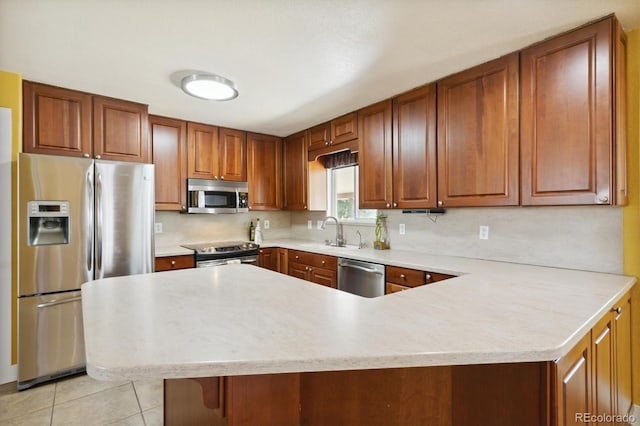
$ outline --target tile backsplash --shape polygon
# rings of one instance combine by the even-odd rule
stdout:
[[[433,221],[424,214],[406,214],[393,210],[386,211],[391,249],[418,251],[431,254],[438,254],[603,272],[623,273],[622,208],[595,206],[579,207],[542,207],[468,208],[450,209]],[[335,225],[329,223],[324,231],[316,229],[317,222],[325,216],[325,212],[292,212],[282,211],[224,215],[184,214],[169,212],[156,212],[156,221],[163,224],[163,232],[156,235],[156,245],[161,246],[210,241],[247,240],[249,221],[258,218],[270,221],[270,229],[262,231],[266,242],[286,238],[319,241],[335,238]],[[343,225],[348,244],[357,244],[359,239],[355,231],[360,231],[363,240],[370,248],[374,237],[374,225]],[[489,239],[479,240],[479,226],[489,226]],[[405,235],[399,235],[399,224],[405,224]],[[308,229],[308,220],[312,221],[313,230]]]

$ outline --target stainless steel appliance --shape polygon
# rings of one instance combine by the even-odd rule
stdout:
[[[116,162],[69,157],[28,154],[19,154],[19,188],[18,329],[18,389],[24,389],[44,381],[84,370],[85,360],[80,288],[83,283],[95,279],[141,273],[153,272],[154,250],[153,228],[154,224],[154,165]]]
[[[195,251],[196,268],[216,266],[237,262],[252,264],[257,264],[259,251],[259,245],[251,242],[219,242],[215,243],[207,243],[182,246]]]
[[[198,179],[187,179],[188,201],[187,213],[235,213],[248,212],[248,186],[247,182],[239,182]]]
[[[371,298],[385,295],[385,269],[383,265],[363,261],[340,258],[338,260],[338,289],[361,296]]]

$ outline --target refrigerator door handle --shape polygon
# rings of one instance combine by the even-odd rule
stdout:
[[[87,225],[86,229],[87,261],[87,270],[93,278],[93,260],[94,248],[93,239],[94,201],[94,195],[93,190],[94,186],[93,179],[93,168],[86,173],[86,187],[88,196],[86,198],[86,213],[88,220],[86,220]]]
[[[100,173],[96,173],[95,201],[96,217],[95,229],[96,235],[96,269],[95,278],[99,279],[103,278],[102,257],[102,224],[103,220],[102,215],[102,176]]]
[[[55,300],[48,302],[42,303],[35,306],[38,308],[44,308],[71,302],[79,301],[81,300],[81,296],[77,296],[75,297],[71,297],[71,298]]]

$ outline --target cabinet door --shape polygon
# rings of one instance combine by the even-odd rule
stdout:
[[[156,210],[177,211],[186,211],[187,148],[186,129],[188,125],[184,121],[155,116],[149,116],[149,122],[153,164],[155,165],[155,196]]]
[[[436,163],[436,84],[432,84],[393,98],[393,208],[435,208],[437,203],[436,192],[437,188],[436,183],[437,176]]]
[[[615,322],[614,329],[615,341],[616,389],[616,395],[617,407],[616,414],[623,415],[628,414],[633,407],[632,366],[632,348],[631,344],[632,334],[632,326],[631,322],[632,302],[631,295],[627,293],[614,308],[615,312]]]
[[[308,267],[301,263],[288,261],[288,275],[305,280],[308,280]]]
[[[522,205],[610,204],[612,197],[612,128],[611,19],[607,19],[560,36],[523,50],[521,54],[521,97]]]
[[[116,99],[99,96],[93,96],[93,147],[94,157],[106,160],[136,162],[149,162],[151,158],[151,149],[148,139],[148,116],[147,105]]]
[[[288,273],[288,249],[284,248],[279,248],[278,251],[278,272],[286,274]]]
[[[281,207],[281,174],[282,140],[277,137],[258,134],[248,134],[248,176],[249,198],[249,208],[253,210],[279,210]]]
[[[218,127],[195,123],[188,123],[187,127],[188,137],[188,178],[210,179],[217,180],[219,175]]]
[[[610,414],[614,412],[615,408],[615,392],[614,361],[615,357],[614,350],[614,315],[609,313],[591,330],[592,346],[593,372],[593,414]]]
[[[569,353],[555,363],[555,369],[556,387],[555,391],[557,407],[556,414],[556,425],[561,426],[584,424],[576,420],[576,413],[590,413],[595,414],[591,409],[591,336],[589,332]]]
[[[337,274],[335,270],[323,269],[325,268],[309,267],[309,281],[329,287],[333,288],[337,288]]]
[[[309,143],[308,150],[311,151],[319,149],[324,148],[329,145],[330,139],[331,126],[330,123],[326,123],[313,127],[308,130],[308,135]]]
[[[390,99],[367,107],[358,112],[359,130],[359,153],[358,157],[359,167],[359,209],[383,209],[391,207],[392,199],[392,145],[391,116],[392,107]]]
[[[247,178],[247,160],[246,137],[246,132],[238,130],[223,128],[219,128],[219,172],[221,180],[246,182]]]
[[[258,266],[275,271],[278,271],[278,248],[261,248],[259,251]]]
[[[331,132],[330,145],[341,144],[358,138],[358,116],[356,112],[353,112],[335,119],[331,121]]]
[[[514,53],[459,73],[438,82],[438,139],[437,143],[438,157],[438,204],[444,207],[473,206],[518,205],[518,193],[519,132],[518,123],[518,54]]]
[[[86,157],[93,155],[91,127],[92,119],[92,98],[89,94],[41,84],[24,81],[23,85],[24,125],[24,151],[30,153]]]
[[[283,144],[283,179],[284,183],[283,202],[283,209],[288,210],[307,210],[307,190],[308,172],[307,149],[307,132],[300,132],[284,139]]]

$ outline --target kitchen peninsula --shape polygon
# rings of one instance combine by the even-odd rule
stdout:
[[[373,299],[368,299],[248,265],[231,265],[98,280],[83,285],[83,310],[88,374],[102,380],[165,378],[165,423],[200,415],[212,424],[419,424],[442,425],[485,424],[568,424],[581,401],[564,400],[563,384],[580,385],[581,376],[589,382],[599,374],[602,360],[601,333],[592,332],[609,317],[612,329],[607,341],[622,340],[630,330],[614,328],[617,317],[628,318],[633,277],[396,251],[380,254],[367,250],[358,251],[358,257],[372,257],[387,264],[433,270],[458,276],[445,281]],[[609,414],[626,410],[615,385],[625,380],[613,380],[610,391],[612,404],[593,407],[588,400],[583,410],[594,413],[603,408]],[[620,347],[610,359],[611,375],[618,371],[614,362],[624,351]],[[570,377],[566,375],[566,360],[577,359],[569,367]]]

